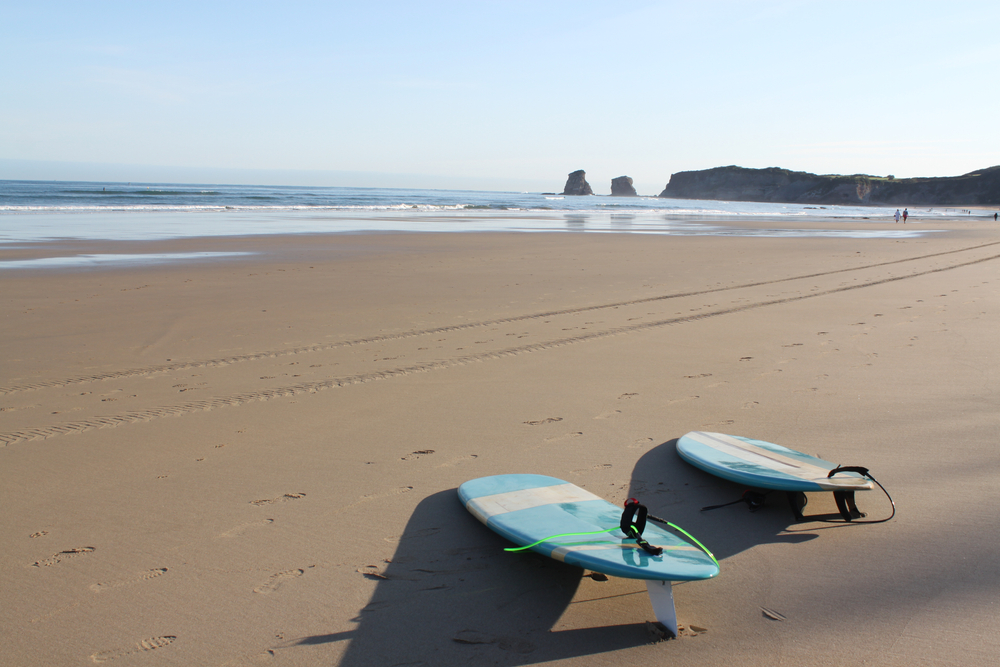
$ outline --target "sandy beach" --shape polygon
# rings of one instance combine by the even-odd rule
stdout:
[[[124,242],[53,242],[62,252],[161,253],[214,251],[255,253],[219,260],[58,270],[10,269],[0,275],[0,507],[0,665],[535,665],[993,665],[1000,662],[1000,452],[1000,227],[991,221],[933,221],[940,233],[910,239],[497,233],[299,235]],[[468,479],[513,471],[558,476],[618,504],[633,496],[698,537],[720,560],[718,578],[673,586],[682,636],[663,642],[641,580],[595,580],[576,568],[530,553],[514,554],[459,504],[455,488]],[[696,470],[677,457],[673,441],[693,429],[764,439],[847,465],[865,465],[891,492],[899,513],[883,524],[795,523],[782,497],[751,514],[743,504],[703,513],[700,508],[737,499],[744,489]],[[858,505],[874,519],[889,515],[889,502],[877,491],[858,495]],[[28,244],[0,252],[5,259],[30,258],[52,248]],[[808,512],[834,511],[831,497],[813,493]]]

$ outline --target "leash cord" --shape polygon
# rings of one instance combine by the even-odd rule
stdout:
[[[537,541],[531,544],[519,547],[505,548],[504,550],[510,552],[524,551],[544,542],[562,537],[592,535],[605,533],[621,529],[617,526],[607,529],[587,532],[567,533],[550,536]],[[706,553],[717,566],[720,566],[714,555],[704,545],[685,530],[666,520],[649,514],[648,518],[671,527],[680,532],[684,535]]]
[[[890,516],[882,519],[871,520],[855,519],[850,522],[852,524],[874,524],[887,522],[895,516],[896,510],[895,504],[891,496],[882,484],[869,473],[865,473],[867,477],[877,484],[886,496],[890,503],[892,508]],[[841,521],[836,519],[821,519],[822,522],[835,523],[841,523]]]
[[[587,532],[569,533],[559,534],[544,538],[528,545],[514,548],[505,548],[504,551],[515,552],[525,550],[547,541],[563,537],[587,535],[591,535],[611,532],[620,528],[616,526],[612,528]]]
[[[648,518],[671,527],[680,532],[684,535],[706,553],[717,566],[721,567],[719,563],[712,552],[707,549],[702,543],[685,530],[674,524],[666,520],[650,514]]]

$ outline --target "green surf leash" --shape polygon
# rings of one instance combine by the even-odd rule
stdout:
[[[721,568],[721,566],[712,552],[705,547],[702,543],[684,529],[664,519],[652,515],[648,515],[648,518],[671,527],[680,532],[705,552],[717,566]]]
[[[592,535],[611,532],[615,530],[620,530],[619,525],[612,528],[594,531],[557,534],[541,539],[531,544],[519,547],[505,548],[504,550],[510,552],[516,552],[526,550],[545,542],[564,537]],[[664,519],[648,514],[648,518],[671,527],[680,532],[709,556],[716,566],[721,567],[719,563],[712,552],[706,548],[703,544],[684,529]]]
[[[504,551],[515,552],[525,550],[547,541],[563,537],[600,534],[610,532],[620,528],[617,526],[607,529],[587,532],[567,533],[555,535],[547,537],[525,546],[513,548],[505,548]]]

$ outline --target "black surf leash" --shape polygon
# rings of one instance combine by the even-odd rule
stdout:
[[[664,549],[651,545],[641,537],[646,525],[648,514],[647,508],[634,498],[629,498],[624,505],[624,510],[620,522],[620,528],[625,535],[636,540],[636,544],[649,554],[656,556],[661,555]]]
[[[859,466],[838,466],[838,467],[830,471],[827,478],[831,478],[836,474],[840,472],[853,472],[858,473],[874,482],[883,492],[889,501],[892,509],[890,516],[881,519],[871,520],[851,520],[850,523],[869,524],[873,524],[886,522],[892,519],[896,512],[896,506],[891,496],[882,484],[870,473],[869,469]],[[836,520],[820,519],[822,521],[831,522],[836,522]],[[861,514],[862,517],[866,515]]]
[[[869,469],[859,466],[838,466],[828,473],[827,478],[832,478],[835,474],[843,472],[855,472],[873,481],[883,492],[889,501],[892,509],[890,516],[885,518],[873,520],[857,520],[866,515],[857,511],[853,498],[853,492],[834,492],[843,520],[837,519],[813,518],[814,521],[831,522],[836,523],[845,522],[861,524],[872,524],[886,522],[892,519],[896,512],[896,506],[891,496],[882,484],[870,473]],[[707,511],[729,506],[743,502],[747,505],[750,511],[754,512],[761,508],[765,503],[766,498],[772,491],[761,492],[747,489],[740,498],[727,503],[703,507],[700,511]],[[805,504],[805,496],[799,492],[788,492],[797,493],[802,496],[799,507],[792,506],[797,518],[801,520],[812,518],[802,516],[801,511]],[[841,499],[837,494],[846,494],[845,499]]]
[[[754,512],[761,508],[765,503],[766,496],[771,492],[760,492],[748,489],[744,491],[740,498],[736,500],[727,503],[704,507],[700,511],[712,510],[733,505],[742,502],[746,503],[750,511]]]

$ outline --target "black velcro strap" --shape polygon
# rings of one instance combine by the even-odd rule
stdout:
[[[838,466],[838,467],[830,471],[827,478],[833,477],[836,474],[842,472],[855,472],[869,478],[869,469],[858,466]]]
[[[625,505],[620,524],[621,530],[630,537],[639,538],[643,532],[646,524],[648,511],[646,507],[640,503],[635,499],[630,498]]]
[[[620,524],[620,528],[625,535],[636,540],[636,544],[649,554],[656,556],[661,555],[664,549],[649,544],[641,535],[646,525],[648,512],[647,508],[631,497],[625,504]]]

